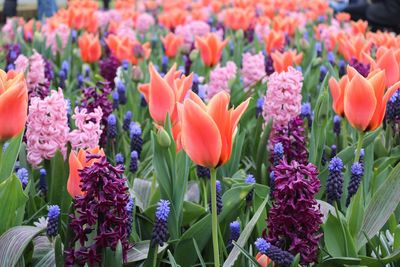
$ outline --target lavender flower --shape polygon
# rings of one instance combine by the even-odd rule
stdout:
[[[131,122],[130,127],[130,134],[131,142],[130,147],[131,145],[131,151],[137,151],[138,156],[139,158],[142,150],[143,141],[142,136],[142,132],[141,128],[139,124],[135,122]]]
[[[130,163],[129,168],[130,172],[135,173],[138,169],[138,155],[137,150],[136,152],[135,150],[131,152],[130,159]]]
[[[127,103],[126,90],[124,83],[122,81],[118,81],[117,84],[117,91],[119,95],[119,99],[121,104],[124,105]]]
[[[132,113],[131,111],[127,111],[124,115],[123,124],[122,128],[124,129],[122,130],[129,131],[132,118]]]
[[[209,168],[198,165],[196,167],[196,172],[198,177],[201,178],[210,179],[210,170]]]
[[[361,180],[364,174],[364,170],[363,166],[359,162],[355,162],[352,166],[351,171],[351,175],[349,183],[347,190],[348,190],[348,195],[346,201],[346,207],[348,207],[350,203],[351,199],[356,193],[361,183]]]
[[[114,114],[110,114],[108,117],[107,124],[108,124],[107,131],[107,136],[111,139],[115,139],[117,135],[117,119],[115,115]]]
[[[155,215],[155,221],[152,236],[151,244],[154,246],[154,245],[158,245],[163,246],[164,242],[166,242],[168,233],[167,223],[170,211],[170,202],[167,200],[160,200],[157,205],[157,207]]]
[[[335,157],[330,161],[329,168],[329,175],[327,179],[326,191],[328,204],[329,203],[331,204],[335,201],[339,201],[342,195],[343,189],[342,190],[343,184],[343,176],[342,172],[344,168],[343,163],[341,159],[337,157]]]
[[[25,189],[29,181],[28,178],[29,180],[29,174],[27,169],[25,168],[19,168],[17,172],[17,176],[19,179],[22,185],[22,188]]]
[[[124,165],[125,160],[123,155],[120,153],[119,153],[115,155],[115,161],[117,165]]]
[[[337,115],[335,115],[333,119],[333,130],[337,137],[338,135],[339,137],[341,130],[341,117]]]
[[[47,234],[49,237],[53,237],[57,235],[58,233],[59,227],[59,223],[60,209],[58,205],[51,205],[49,206],[48,207],[48,217],[47,230]]]
[[[279,266],[289,267],[292,263],[294,259],[294,256],[290,253],[279,248],[271,244],[264,239],[262,238],[258,238],[255,243],[256,248],[260,251],[259,252],[267,256],[275,263],[281,265]]]
[[[285,158],[274,168],[274,176],[275,178],[273,195],[274,199],[273,205],[269,213],[268,222],[268,242],[282,249],[287,250],[294,255],[299,253],[301,257],[301,263],[305,265],[316,260],[318,251],[318,242],[321,236],[318,232],[319,228],[322,223],[322,215],[319,210],[317,202],[314,198],[320,187],[320,182],[317,176],[318,172],[317,167],[310,163],[306,165],[293,160],[289,164]]]

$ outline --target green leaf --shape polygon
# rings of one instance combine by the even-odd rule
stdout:
[[[261,169],[262,163],[266,160],[264,159],[268,159],[268,149],[266,149],[268,140],[269,140],[269,136],[272,129],[272,125],[273,123],[272,118],[265,127],[259,144],[257,149],[256,166],[256,176],[259,183],[262,179],[261,178]]]
[[[54,250],[55,252],[55,263],[56,267],[62,267],[64,264],[64,260],[63,249],[62,242],[60,236],[57,236],[55,240],[55,246]]]
[[[24,212],[18,209],[24,206],[28,198],[24,192],[20,181],[15,174],[14,174],[0,184],[0,203],[2,203],[0,206],[0,217],[2,221],[0,224],[0,234],[4,233],[8,229],[13,226],[17,225],[17,217],[22,217],[21,215],[17,216],[19,212]]]
[[[238,246],[235,246],[230,253],[227,258],[223,265],[223,267],[228,267],[233,266],[238,257],[240,253],[240,251],[239,246],[244,247],[246,244],[260,216],[264,210],[269,198],[268,196],[267,196],[251,219],[247,224],[236,243],[237,243]]]
[[[360,231],[364,217],[364,211],[363,190],[363,185],[362,183],[357,192],[352,198],[348,209],[346,214],[350,233],[353,239],[356,240]]]
[[[14,169],[14,166],[18,156],[20,149],[23,135],[23,131],[22,130],[21,134],[11,139],[9,143],[7,148],[1,157],[0,168],[0,182],[2,182],[9,177],[12,173]]]
[[[197,243],[195,239],[193,239],[193,243],[196,250],[197,255],[200,261],[200,263],[202,267],[206,267],[203,257],[202,257],[200,249],[198,247]]]
[[[122,267],[123,265],[122,252],[122,248],[121,241],[119,240],[115,251],[108,247],[104,250],[102,265],[100,266],[105,266],[105,267],[109,266]]]
[[[368,215],[364,217],[362,226],[360,231],[358,235],[358,240],[357,244],[359,250],[367,241],[363,233],[365,233],[369,239],[378,233],[385,224],[398,205],[400,201],[400,164],[399,162],[392,171],[389,176],[379,188],[373,196],[367,206],[364,213]]]
[[[196,204],[192,202],[184,201],[183,206],[183,220],[182,224],[184,225],[188,225],[196,220],[206,214],[207,211],[205,210],[203,206]]]
[[[300,258],[300,254],[296,254],[296,256],[295,256],[293,261],[291,265],[289,266],[293,267],[297,267],[299,266]]]
[[[175,259],[170,251],[171,250],[167,250],[169,260],[172,267],[179,267],[181,266],[176,263]]]
[[[146,259],[149,251],[149,247],[150,241],[146,240],[147,241],[142,241],[138,243],[135,243],[133,247],[127,251],[127,262],[130,263],[141,261]],[[165,245],[161,247],[158,247],[158,254],[165,250],[168,246],[167,244],[163,244]]]
[[[0,237],[0,266],[15,266],[19,260],[23,253],[25,249],[35,236],[37,236],[44,229],[40,228],[31,226],[16,226],[18,227],[11,228]]]
[[[248,258],[250,262],[251,262],[256,266],[260,267],[260,264],[256,261],[254,257],[250,255],[247,251],[240,246],[234,241],[232,242],[235,248],[236,246],[242,254],[247,258]]]
[[[336,264],[340,264],[345,265],[343,264],[350,265],[360,265],[361,261],[363,261],[359,258],[345,257],[331,257],[333,258],[329,258],[323,261],[322,260],[322,264],[332,264],[330,263]]]

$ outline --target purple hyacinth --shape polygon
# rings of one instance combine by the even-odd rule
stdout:
[[[54,73],[53,66],[51,61],[45,58],[42,59],[44,59],[45,67],[45,77],[48,82],[51,83],[54,78]]]
[[[115,57],[114,56],[110,56],[100,61],[99,66],[100,64],[100,72],[101,76],[105,78],[110,84],[111,88],[114,88],[115,84],[114,83],[114,79],[116,76],[117,70],[120,65],[120,64],[119,60]]]
[[[17,176],[19,179],[22,185],[22,188],[25,189],[29,181],[29,174],[27,169],[25,168],[19,168],[17,172]]]
[[[124,115],[123,123],[123,127],[122,125],[123,130],[128,131],[129,131],[132,118],[132,113],[131,111],[127,111]]]
[[[21,45],[18,43],[14,43],[16,44],[8,44],[4,46],[4,50],[7,51],[6,57],[6,61],[7,65],[14,64],[15,61],[21,53]]]
[[[320,224],[322,224],[322,215],[319,209],[318,204],[314,197],[319,190],[320,186],[317,167],[310,163],[306,164],[301,164],[294,160],[288,163],[285,157],[274,169],[274,176],[275,178],[273,195],[274,201],[269,213],[268,222],[268,242],[280,248],[288,251],[294,255],[299,253],[301,257],[301,263],[305,264],[313,262],[317,259],[318,247],[318,242],[321,236],[319,233]]]
[[[346,201],[346,207],[348,207],[350,203],[351,199],[356,193],[361,183],[362,178],[364,174],[364,170],[363,165],[358,162],[354,162],[351,168],[351,175],[349,183],[347,190],[348,190],[348,195]]]
[[[49,237],[53,237],[57,235],[58,233],[59,227],[60,207],[57,205],[52,205],[48,206],[48,217],[47,230],[47,234]]]
[[[139,124],[135,122],[131,122],[130,127],[130,135],[131,141],[130,145],[131,147],[131,151],[137,151],[139,158],[141,153],[143,144],[142,133],[142,132],[141,128]]]
[[[359,61],[355,58],[354,57],[350,60],[349,65],[358,71],[362,76],[367,77],[370,71],[370,64],[367,64]]]
[[[136,152],[135,150],[131,152],[130,159],[130,163],[129,168],[130,172],[134,173],[137,172],[138,168],[138,155],[137,150]]]
[[[248,184],[252,185],[256,183],[255,177],[251,174],[247,175],[247,176],[245,180],[245,183]],[[253,199],[254,191],[254,189],[251,189],[251,190],[246,197],[246,201],[249,205]]]
[[[279,248],[271,244],[264,239],[262,238],[258,238],[255,243],[257,250],[261,253],[265,255],[269,258],[275,263],[281,265],[279,266],[289,267],[292,263],[294,259],[294,256],[290,253]]]
[[[134,199],[131,197],[129,197],[129,201],[126,207],[128,217],[127,228],[127,236],[128,240],[130,235],[131,235],[133,224],[134,219],[133,217],[134,207],[135,209]]]
[[[308,160],[308,153],[305,140],[305,135],[303,125],[303,119],[299,116],[289,122],[287,126],[281,126],[277,127],[276,132],[271,141],[272,144],[281,143],[283,146],[286,159],[289,163],[292,160],[296,160],[297,162],[307,164]],[[273,163],[273,157],[271,161]]]
[[[217,180],[216,183],[216,194],[217,214],[219,215],[222,211],[223,207],[222,196],[222,191],[221,184],[219,180]],[[209,205],[209,207],[210,213],[212,209],[211,200],[210,198]]]
[[[240,223],[241,222],[237,220],[235,221],[234,221],[229,224],[230,234],[228,242],[227,249],[229,252],[233,247],[233,241],[237,241],[239,239],[241,230]]]
[[[107,128],[107,134],[108,138],[113,139],[115,139],[117,135],[117,119],[115,115],[114,114],[110,114],[108,117],[107,122],[108,127]]]
[[[167,200],[162,200],[162,199],[158,202],[155,217],[155,221],[153,230],[152,235],[151,243],[154,247],[154,245],[158,245],[163,246],[165,241],[167,241],[168,230],[167,223],[170,211],[170,202]]]
[[[196,167],[196,172],[198,177],[201,178],[206,179],[210,179],[210,170],[209,168],[198,165]]]
[[[104,156],[94,155],[88,155],[87,160],[97,158],[98,161],[83,169],[79,170],[79,175],[81,179],[81,188],[84,194],[76,197],[74,205],[75,213],[69,215],[70,219],[69,227],[73,231],[74,235],[66,251],[66,266],[72,266],[77,265],[82,266],[86,264],[92,266],[100,262],[102,258],[102,252],[107,248],[111,248],[114,252],[119,242],[121,242],[123,259],[125,263],[127,259],[127,252],[129,248],[127,223],[129,222],[129,215],[126,207],[129,201],[129,193],[126,184],[126,179],[123,178],[123,167],[119,165],[115,167],[110,164]],[[88,242],[89,234],[91,237],[92,242]],[[79,241],[79,246],[74,244]]]
[[[258,118],[262,113],[264,102],[264,97],[261,97],[257,99],[256,104],[256,117]]]
[[[124,165],[125,160],[123,155],[121,154],[123,153],[117,153],[115,156],[115,163],[118,165]]]
[[[341,117],[337,115],[335,115],[333,119],[333,130],[337,137],[338,135],[339,137],[341,130]]]
[[[124,83],[122,81],[118,81],[116,86],[118,94],[119,94],[119,100],[120,104],[125,105],[127,103],[126,90]]]
[[[46,178],[47,174],[46,169],[42,168],[39,172],[40,173],[39,178],[39,190],[41,194],[45,196],[47,192],[47,183]]]
[[[119,107],[119,95],[117,91],[113,91],[112,93],[113,105],[113,110],[117,110]]]
[[[335,158],[332,158],[329,164],[329,175],[327,179],[326,189],[327,199],[328,203],[332,204],[335,201],[339,201],[342,195],[343,189],[343,176],[342,172],[344,168],[342,160],[338,157],[333,157]]]

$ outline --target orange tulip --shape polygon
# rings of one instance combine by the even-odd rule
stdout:
[[[263,254],[259,253],[257,253],[256,258],[257,262],[263,267],[266,267],[272,262],[270,258],[267,256]],[[271,266],[275,266],[274,264]]]
[[[101,47],[100,42],[98,36],[92,35],[94,34],[84,33],[78,40],[78,44],[80,49],[82,60],[87,63],[92,63],[96,62],[100,59],[101,55]]]
[[[0,136],[0,143],[19,134],[23,131],[27,119],[28,99],[28,94],[26,82],[24,78],[24,74],[13,71],[5,72],[0,70]]]
[[[389,86],[400,80],[400,49],[395,50],[393,49],[388,49],[384,47],[379,47],[376,53],[376,61],[373,60],[369,55],[365,54],[365,56],[370,62],[372,71],[376,69],[381,69],[385,70],[386,80],[386,86]]]
[[[344,115],[344,94],[346,87],[349,82],[348,76],[344,75],[338,83],[332,76],[329,80],[329,86],[333,100],[333,102],[332,107],[336,114],[343,117]]]
[[[273,52],[275,50],[279,50],[283,48],[284,47],[285,39],[284,33],[279,31],[271,30],[268,35],[264,36],[264,40],[266,47],[266,51],[269,53]]]
[[[289,50],[283,53],[282,53],[278,51],[273,52],[271,55],[273,62],[273,64],[275,71],[280,72],[287,71],[289,67],[294,65],[294,63],[298,65],[300,64],[303,56],[303,53],[297,54],[297,52],[293,50]]]
[[[78,153],[71,151],[69,157],[69,169],[70,167],[69,177],[67,183],[67,190],[70,195],[74,198],[77,196],[81,196],[84,194],[81,190],[80,186],[81,182],[81,179],[78,172],[86,167],[90,166],[94,163],[99,161],[99,159],[92,159],[88,161],[86,157],[88,153],[89,154],[104,156],[104,150],[97,147],[95,148],[86,150],[80,149]]]
[[[165,49],[165,55],[170,58],[174,58],[178,52],[179,49],[182,45],[184,41],[182,36],[178,36],[171,32],[169,32],[166,36],[161,38],[163,45]]]
[[[364,36],[361,34],[359,34],[354,37],[350,37],[346,35],[343,35],[339,36],[338,40],[339,44],[338,50],[340,54],[342,54],[344,58],[348,61],[350,61],[353,57],[357,59],[358,61],[365,62],[365,58],[364,53],[369,54],[372,42],[370,40],[366,40]]]
[[[242,8],[229,8],[231,9],[226,9],[224,15],[224,24],[229,28],[234,30],[238,30],[241,29],[245,31],[246,30],[250,27],[253,17],[254,19],[254,13],[253,15],[251,11],[246,10]]]
[[[343,22],[345,22],[350,21],[351,17],[349,13],[344,12],[341,12],[337,13],[335,17],[338,21]]]
[[[222,53],[223,48],[227,45],[228,41],[228,39],[224,40],[225,41],[220,41],[215,33],[208,33],[205,37],[201,38],[202,37],[196,37],[196,46],[200,51],[200,52],[204,65],[209,66],[211,67],[217,65],[220,60]]]
[[[378,128],[381,124],[385,115],[386,105],[388,101],[393,94],[400,86],[400,80],[393,85],[385,92],[386,76],[384,70],[376,70],[370,73],[368,77],[365,78],[349,65],[347,70],[350,82],[346,87],[344,94],[344,110],[345,116],[349,123],[355,128],[361,131],[372,131]]]
[[[227,162],[230,158],[232,149],[232,145],[235,134],[236,127],[241,117],[245,111],[249,103],[249,99],[242,103],[235,109],[228,109],[230,99],[230,95],[223,91],[214,96],[209,102],[207,107],[203,102],[195,93],[190,92],[190,98],[186,99],[183,104],[180,104],[178,110],[181,123],[181,137],[182,147],[194,163],[205,167],[214,168]]]
[[[368,23],[367,21],[359,20],[356,22],[352,22],[351,25],[353,33],[354,34],[365,34],[366,31],[368,27]]]
[[[150,58],[151,48],[150,43],[146,42],[147,43],[142,44],[137,41],[132,41],[129,36],[120,37],[112,34],[107,37],[105,41],[112,53],[117,59],[121,61],[126,60],[130,61],[130,62],[135,65],[141,60]]]

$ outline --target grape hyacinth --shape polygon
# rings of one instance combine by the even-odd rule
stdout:
[[[59,227],[60,207],[57,205],[51,205],[49,206],[48,207],[48,217],[47,232],[47,236],[52,237],[56,236],[58,233]]]
[[[261,97],[257,99],[256,104],[256,117],[258,118],[262,113],[263,106],[264,104],[264,97]]]
[[[307,264],[313,262],[317,259],[318,247],[318,243],[321,236],[319,229],[322,222],[322,215],[315,197],[320,188],[320,184],[317,167],[310,163],[306,164],[301,164],[294,160],[288,163],[285,157],[279,165],[275,166],[274,173],[275,178],[273,195],[274,201],[269,213],[268,222],[268,242],[280,248],[288,251],[294,255],[299,253],[301,257],[301,264]]]
[[[338,135],[339,137],[341,130],[341,117],[337,115],[335,115],[333,119],[333,130],[337,137]]]
[[[117,91],[113,91],[112,93],[113,105],[113,110],[117,110],[119,107],[119,95]]]
[[[127,111],[124,115],[123,124],[122,128],[124,129],[122,130],[129,131],[132,118],[132,113],[131,111]]]
[[[284,153],[284,149],[282,143],[279,142],[274,145],[273,156],[273,164],[274,166],[278,165],[281,160],[283,159]]]
[[[348,207],[350,203],[351,199],[356,193],[361,183],[362,178],[364,174],[364,169],[361,163],[358,162],[354,162],[351,168],[351,175],[349,183],[347,190],[348,190],[348,195],[346,201],[346,207]]]
[[[397,90],[391,97],[388,102],[386,108],[385,121],[386,123],[391,125],[393,130],[395,130],[395,128],[396,124],[400,123],[400,90]]]
[[[23,168],[19,168],[17,172],[17,176],[19,179],[22,185],[22,188],[25,189],[29,181],[29,174],[27,169]]]
[[[131,152],[130,159],[129,171],[133,173],[135,173],[138,169],[138,155],[137,150],[136,152],[135,150]]]
[[[127,226],[127,236],[128,240],[130,235],[131,235],[133,224],[134,219],[133,216],[134,209],[135,207],[134,200],[131,196],[129,199],[129,201],[126,207],[128,219]]]
[[[337,146],[336,145],[332,145],[331,148],[331,158],[334,158],[336,156],[337,152]]]
[[[199,76],[195,73],[194,72],[192,86],[192,91],[197,94],[198,94],[199,90],[199,85],[200,81],[199,80]]]
[[[332,158],[329,164],[329,175],[327,179],[326,190],[327,198],[327,202],[331,204],[335,201],[339,201],[342,195],[343,189],[343,176],[342,172],[344,168],[343,163],[341,159],[337,157],[333,157],[335,158]]]
[[[115,139],[117,135],[117,119],[115,115],[114,114],[110,114],[108,117],[108,120],[107,125],[108,123],[107,132],[108,138],[113,139]]]
[[[161,199],[158,203],[155,215],[155,221],[153,230],[152,234],[151,245],[153,246],[158,245],[162,246],[165,244],[163,243],[167,241],[168,230],[167,223],[170,211],[170,201]]]
[[[87,264],[91,266],[101,262],[102,257],[101,253],[106,248],[111,248],[114,252],[119,242],[121,242],[123,259],[125,263],[127,259],[127,250],[129,249],[127,224],[129,221],[129,215],[126,207],[129,201],[129,193],[126,185],[126,181],[123,177],[123,167],[119,165],[115,167],[110,164],[104,156],[94,155],[88,155],[86,159],[98,159],[92,165],[79,170],[79,175],[81,179],[81,188],[84,195],[76,197],[74,207],[75,213],[69,215],[70,221],[69,226],[74,234],[66,252],[66,266],[83,265]],[[88,242],[88,235],[94,233],[92,242]],[[75,243],[79,241],[80,248],[75,250]]]
[[[323,65],[321,65],[320,68],[320,77],[319,79],[321,83],[325,78],[326,74],[327,76],[328,71],[327,67]]]
[[[222,211],[223,206],[222,197],[222,191],[221,184],[219,180],[216,180],[216,194],[217,214],[219,215]],[[209,209],[211,213],[212,208],[212,204],[210,199],[209,204]]]
[[[40,172],[39,179],[39,190],[42,195],[46,195],[47,191],[47,183],[46,179],[47,173],[45,169],[43,168],[38,172]]]
[[[117,165],[124,165],[125,160],[123,155],[120,153],[119,153],[115,155],[115,161]]]
[[[308,124],[308,128],[310,128],[311,129],[313,117],[313,113],[310,101],[302,104],[301,109],[300,115],[304,121],[306,119]]]
[[[118,94],[119,94],[119,103],[123,105],[125,105],[127,103],[126,90],[124,83],[122,81],[118,81],[116,86]]]
[[[196,167],[196,172],[198,177],[201,178],[210,179],[210,170],[209,168],[198,165]]]
[[[131,147],[131,151],[136,151],[138,155],[139,158],[142,150],[143,141],[142,136],[142,132],[141,128],[139,124],[135,122],[131,122],[130,125],[130,135],[131,141],[130,145]]]
[[[278,247],[273,245],[262,238],[258,238],[255,243],[256,248],[260,251],[259,252],[265,255],[269,258],[275,263],[280,265],[284,267],[289,267],[292,263],[294,259],[294,256],[290,253],[281,249]]]
[[[252,185],[256,183],[255,177],[251,174],[247,175],[247,176],[245,180],[245,183],[248,184]],[[249,205],[253,199],[254,192],[254,188],[253,190],[252,188],[246,197],[246,201]]]
[[[344,60],[340,60],[339,63],[339,77],[341,77],[345,75],[346,73],[346,67],[347,65],[345,61]]]
[[[266,73],[268,76],[274,73],[275,71],[274,67],[273,66],[273,62],[272,58],[270,54],[269,54],[265,56],[265,69]]]
[[[237,220],[235,221],[234,221],[229,224],[230,232],[230,236],[228,242],[227,249],[228,251],[232,249],[233,247],[233,241],[237,241],[239,238],[241,230],[240,223],[241,222]]]

